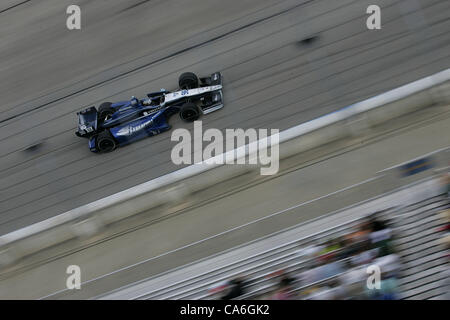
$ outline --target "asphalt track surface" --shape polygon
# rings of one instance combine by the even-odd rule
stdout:
[[[89,153],[86,140],[75,137],[76,111],[105,101],[126,100],[132,95],[141,96],[161,88],[175,89],[179,73],[192,70],[202,76],[220,70],[224,76],[224,108],[203,118],[203,128],[277,128],[282,130],[390,89],[450,67],[450,2],[445,0],[377,0],[382,10],[382,30],[366,29],[366,7],[374,1],[356,0],[273,1],[263,0],[222,1],[218,0],[86,1],[64,0],[16,1],[8,0],[0,4],[0,91],[3,95],[0,110],[0,235],[34,223],[178,169],[170,160],[170,152],[175,143],[170,141],[170,132],[146,139],[105,155]],[[79,4],[82,10],[82,30],[70,31],[65,28],[66,9],[69,4]],[[175,117],[169,122],[174,128],[194,128]],[[317,36],[314,41],[300,42],[313,36]]]

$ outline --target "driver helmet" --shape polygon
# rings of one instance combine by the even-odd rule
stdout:
[[[131,105],[133,106],[137,106],[139,104],[138,99],[134,96],[132,96],[131,101]]]

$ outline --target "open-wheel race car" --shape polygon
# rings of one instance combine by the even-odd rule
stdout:
[[[222,77],[219,71],[207,77],[199,78],[193,73],[185,72],[179,78],[179,90],[170,92],[163,89],[147,94],[147,98],[141,99],[134,97],[127,101],[113,103],[104,101],[97,109],[93,106],[78,112],[78,127],[77,136],[89,139],[89,147],[92,152],[112,152],[116,147],[125,145],[146,137],[158,134],[171,128],[167,120],[177,112],[183,121],[190,122],[197,120],[201,114],[206,114],[217,110],[223,107],[222,86]]]

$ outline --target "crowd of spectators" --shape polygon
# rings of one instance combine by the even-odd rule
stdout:
[[[392,231],[385,222],[375,216],[362,222],[355,230],[336,239],[332,239],[325,243],[316,245],[306,250],[309,254],[304,257],[310,261],[303,271],[297,276],[300,287],[305,287],[297,293],[295,298],[318,300],[325,299],[329,300],[338,299],[397,299],[397,274],[400,267],[399,258],[394,249]],[[368,266],[375,266],[380,272],[379,276],[368,270]],[[379,281],[379,286],[374,283],[368,286],[367,281],[374,274],[373,281]]]
[[[278,270],[266,276],[276,282],[276,289],[257,297],[252,294],[251,298],[282,300],[298,299],[317,300],[393,300],[399,298],[399,281],[400,259],[393,244],[393,232],[388,223],[381,218],[380,212],[374,214],[355,226],[353,230],[345,234],[301,247],[296,253],[296,261],[301,262],[301,269],[287,273],[282,270]],[[243,276],[223,283],[220,290],[222,299],[244,298],[252,282]],[[448,253],[450,249],[450,210],[448,209],[439,213],[443,222],[436,231],[442,234],[441,242],[446,249],[448,262],[450,263],[450,257]],[[443,185],[448,196],[450,191],[450,173],[446,172],[442,177]],[[442,286],[448,288],[446,298],[450,300],[450,267],[446,272],[449,276],[442,280]],[[375,279],[373,266],[380,271],[378,285],[368,283]]]
[[[298,261],[304,261],[301,269],[295,272],[285,273],[281,270],[271,276],[278,281],[277,290],[258,298],[263,299],[285,300],[292,299],[330,300],[361,299],[396,299],[398,291],[397,279],[400,266],[399,258],[394,249],[392,231],[386,223],[375,215],[356,226],[354,231],[328,240],[323,243],[317,243],[300,248],[296,254]],[[243,277],[228,281],[222,294],[222,299],[230,299],[239,297],[246,293],[246,285],[251,283]],[[380,269],[379,280],[379,285],[368,286],[367,281],[372,273],[367,273],[367,268],[372,265],[376,265]],[[378,278],[374,275],[374,281]]]

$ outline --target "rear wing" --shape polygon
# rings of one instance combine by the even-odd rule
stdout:
[[[212,74],[210,75],[212,76],[200,78],[200,86],[204,87],[205,86],[209,86],[222,85],[222,76],[220,72],[216,72]]]
[[[202,112],[203,114],[207,114],[213,112],[222,108],[223,106],[223,97],[222,90],[217,90],[211,94],[210,100],[208,104],[204,106],[201,107]]]
[[[74,133],[80,137],[84,137],[89,138],[94,134],[96,133],[97,129],[97,111],[95,107],[90,107],[88,108],[83,110],[77,113],[79,119],[78,124],[78,131]]]
[[[211,93],[210,100],[206,105],[202,106],[201,110],[202,110],[203,114],[207,114],[213,112],[222,108],[223,106],[223,94],[221,89],[222,83],[222,76],[220,72],[215,72],[209,77],[204,78],[200,78],[201,85],[203,85],[211,87],[220,86],[219,89]]]

